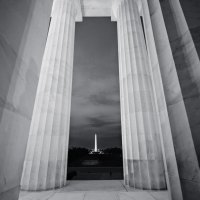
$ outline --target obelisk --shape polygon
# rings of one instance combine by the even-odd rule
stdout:
[[[95,143],[94,152],[97,152],[98,151],[97,146],[97,134],[95,134]]]

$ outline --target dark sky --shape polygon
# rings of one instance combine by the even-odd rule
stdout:
[[[75,46],[74,59],[73,85],[72,90],[71,122],[70,127],[70,147],[75,146],[93,148],[94,144],[94,133],[98,134],[98,148],[116,147],[114,146],[121,147],[121,131],[120,108],[119,85],[118,57],[117,40],[117,25],[115,22],[111,22],[111,18],[84,18],[83,22],[76,24]]]

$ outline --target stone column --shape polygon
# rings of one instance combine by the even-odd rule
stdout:
[[[146,189],[162,189],[166,188],[166,183],[160,137],[161,131],[156,108],[156,102],[150,69],[144,37],[141,24],[137,1],[133,0],[122,0],[120,1],[116,1],[115,7],[118,26],[119,63],[121,112],[122,129],[122,133],[124,173],[125,184],[135,188]]]
[[[175,150],[181,184],[183,195],[183,199],[194,200],[199,199],[200,193],[200,188],[199,184],[200,176],[198,163],[192,137],[187,115],[182,95],[178,77],[167,33],[161,9],[160,5],[159,0],[148,0],[149,9],[150,13],[153,30],[157,52],[160,68],[165,95],[167,106],[171,127],[173,139],[173,142]],[[175,199],[172,195],[172,199]],[[173,177],[170,178],[173,180]]]
[[[29,131],[38,81],[46,40],[51,10],[52,0],[44,1],[39,0],[29,1],[17,0],[19,1],[0,1],[0,85],[0,200],[18,200],[20,189],[20,183]]]
[[[56,0],[54,3],[50,28],[43,59],[39,81],[36,97],[32,120],[27,147],[26,155],[21,183],[22,189],[29,190],[42,190],[51,189],[64,186],[66,182],[67,162],[68,141],[69,133],[70,111],[73,61],[74,42],[75,30],[75,23],[77,12],[77,6],[74,0]]]
[[[177,72],[179,79],[183,97],[187,113],[196,150],[198,158],[200,164],[200,144],[199,146],[200,140],[199,134],[200,126],[200,63],[198,55],[186,21],[180,4],[179,0],[166,0],[161,3],[161,6],[167,31],[174,59],[176,66]]]
[[[153,81],[154,89],[157,102],[157,109],[159,113],[159,120],[161,124],[162,135],[161,136],[162,149],[164,157],[165,168],[166,172],[167,186],[169,193],[170,199],[179,200],[183,200],[181,186],[179,176],[176,159],[171,130],[169,119],[166,102],[163,84],[160,69],[157,52],[156,51],[156,47],[152,28],[151,19],[147,0],[142,1],[141,12],[141,16],[143,19],[144,25],[144,29],[148,53],[149,61],[150,59],[151,70]]]

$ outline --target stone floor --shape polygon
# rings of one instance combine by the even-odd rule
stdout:
[[[68,185],[64,188],[56,190],[47,191],[41,192],[29,192],[21,191],[20,195],[19,200],[169,200],[167,191],[144,191],[127,188],[123,185],[123,181],[119,181],[113,180],[114,181],[109,181],[105,180],[107,181],[69,181]]]

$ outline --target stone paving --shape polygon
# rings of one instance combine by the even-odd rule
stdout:
[[[29,192],[21,191],[20,195],[19,200],[169,200],[168,193],[167,191],[144,191],[132,189],[128,188],[124,186],[123,181],[118,181],[114,180],[110,181],[105,180],[107,181],[69,181],[67,186],[64,188],[55,190],[39,192]]]

